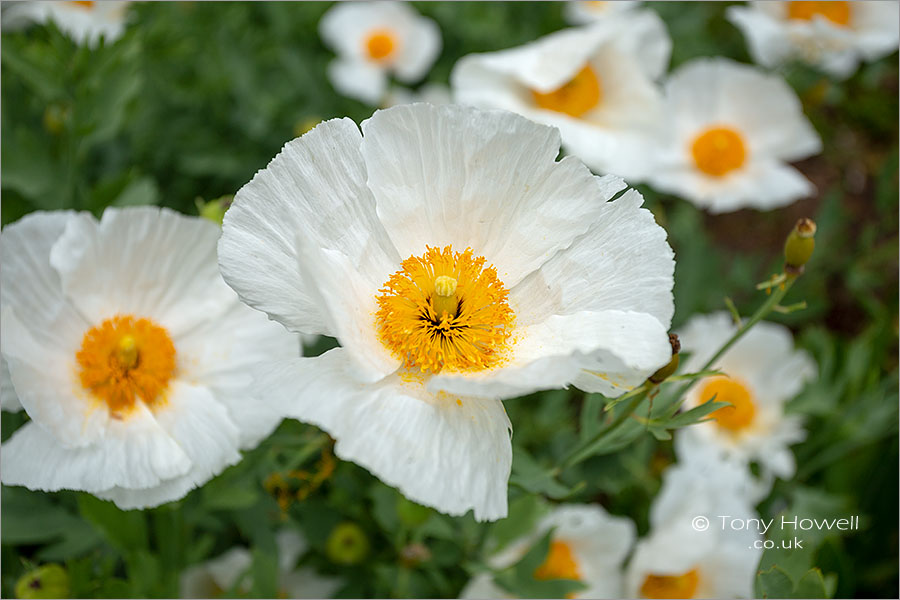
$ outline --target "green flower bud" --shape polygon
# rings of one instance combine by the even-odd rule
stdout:
[[[648,378],[651,383],[658,384],[662,382],[670,376],[675,373],[679,365],[680,342],[676,334],[670,333],[669,339],[672,350],[672,356],[670,361]]]
[[[369,550],[369,542],[364,531],[356,523],[346,522],[338,525],[331,533],[326,544],[326,553],[330,560],[338,564],[350,565],[359,563],[365,558]]]
[[[68,573],[63,567],[57,564],[46,564],[23,575],[15,585],[15,594],[17,598],[27,599],[67,598],[70,590]]]
[[[813,253],[815,246],[815,240],[816,226],[815,222],[807,218],[800,218],[797,223],[787,238],[784,250],[785,257],[786,271],[802,272],[804,266],[809,260]]]
[[[195,200],[199,215],[216,223],[222,225],[225,213],[233,201],[233,195],[226,195],[210,201],[206,202],[199,198]]]
[[[47,106],[43,115],[43,125],[47,131],[55,135],[59,135],[64,129],[69,118],[70,111],[67,106],[58,103],[54,103]]]

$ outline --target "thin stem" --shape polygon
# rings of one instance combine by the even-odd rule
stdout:
[[[622,425],[627,419],[638,407],[644,399],[649,388],[644,386],[643,391],[634,397],[628,405],[621,411],[616,416],[609,426],[608,426],[586,441],[577,445],[562,461],[558,471],[562,471],[577,464],[586,458],[584,451],[594,445],[602,439],[612,433]]]

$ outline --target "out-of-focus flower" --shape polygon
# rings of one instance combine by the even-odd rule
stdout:
[[[261,391],[287,415],[321,426],[336,439],[335,454],[365,467],[415,501],[458,516],[473,508],[478,520],[505,517],[511,457],[510,424],[500,399],[571,385],[616,397],[642,382],[671,357],[667,331],[672,313],[673,255],[661,230],[633,190],[608,203],[625,185],[615,177],[596,178],[573,156],[558,162],[559,133],[510,113],[450,105],[412,104],[379,111],[359,127],[349,119],[327,121],[291,143],[240,192],[226,215],[219,256],[222,274],[247,303],[294,331],[335,336],[342,346],[317,357],[275,362],[259,373]]]
[[[568,22],[577,25],[592,23],[596,21],[611,18],[638,7],[643,3],[638,0],[621,0],[613,1],[591,0],[570,0],[565,3],[564,16]]]
[[[438,83],[431,82],[425,84],[416,90],[412,90],[398,86],[392,87],[385,98],[382,106],[385,108],[403,104],[410,104],[418,102],[425,102],[436,105],[447,104],[452,102],[451,92],[448,86]]]
[[[557,507],[541,520],[533,533],[513,542],[503,551],[488,559],[489,565],[495,569],[505,569],[520,560],[533,545],[551,529],[555,528],[547,558],[534,573],[536,579],[576,579],[588,587],[571,597],[576,598],[620,598],[623,593],[623,563],[635,540],[635,526],[629,519],[610,515],[599,505],[568,504]],[[479,574],[470,581],[461,593],[461,598],[482,599],[510,597],[508,593],[494,583],[490,574]]]
[[[837,78],[845,78],[854,73],[861,61],[871,61],[896,51],[900,37],[900,5],[895,1],[758,1],[745,6],[730,6],[726,15],[743,33],[754,61],[768,67],[774,67],[794,59],[808,63]]]
[[[794,458],[789,446],[803,440],[805,436],[800,416],[784,414],[784,404],[802,390],[805,383],[816,376],[816,365],[806,352],[794,350],[792,337],[787,327],[762,321],[756,325],[712,366],[726,375],[708,377],[698,381],[688,394],[685,401],[685,408],[697,406],[715,396],[716,401],[730,402],[733,406],[720,408],[709,415],[715,420],[691,426],[677,432],[676,447],[680,458],[692,460],[695,455],[719,455],[725,460],[746,465],[756,460],[762,468],[762,480],[759,484],[765,494],[770,488],[772,474],[786,479],[793,475],[795,468]],[[684,352],[692,353],[685,366],[686,371],[698,370],[737,329],[728,312],[693,317],[679,333]]]
[[[638,598],[744,598],[753,596],[753,583],[762,548],[753,548],[754,542],[762,538],[750,519],[759,518],[753,508],[734,484],[741,476],[724,463],[720,472],[700,472],[686,465],[676,465],[665,472],[663,486],[650,508],[650,531],[646,537],[638,541],[626,571],[625,597]],[[731,527],[731,519],[738,519],[743,528]],[[720,515],[728,515],[729,521],[723,526]]]
[[[3,30],[22,28],[31,22],[43,23],[52,20],[58,27],[78,44],[93,46],[97,44],[101,36],[108,43],[118,39],[124,32],[128,5],[128,1],[101,0],[103,1],[46,1],[4,2],[3,23]]]
[[[497,52],[467,55],[458,62],[450,76],[456,102],[487,108],[499,108],[519,113],[537,122],[559,128],[565,150],[576,155],[595,171],[630,178],[644,173],[646,160],[645,135],[656,127],[661,116],[662,98],[655,80],[663,74],[669,62],[671,41],[660,18],[652,11],[640,11],[612,20],[605,20],[590,26],[559,31],[522,46]]]
[[[239,447],[252,447],[275,427],[281,418],[252,397],[250,366],[260,361],[298,355],[297,337],[242,304],[217,273],[216,248],[220,228],[207,220],[182,216],[165,209],[144,208],[108,209],[99,223],[87,213],[35,213],[4,229],[0,241],[4,263],[0,278],[0,303],[3,307],[0,343],[15,395],[31,419],[5,443],[0,457],[3,483],[48,491],[63,489],[85,490],[127,509],[154,506],[180,497],[240,459]]]
[[[253,560],[251,552],[245,547],[235,547],[216,558],[189,568],[183,572],[180,581],[180,598],[207,598],[222,597],[224,593],[237,586],[237,591],[243,594],[250,593],[253,581],[249,573]],[[290,528],[276,533],[276,542],[278,550],[278,590],[280,598],[331,598],[340,585],[338,580],[322,576],[309,567],[296,568],[297,561],[306,550],[306,542],[300,534]]]
[[[434,21],[420,15],[405,2],[339,2],[325,14],[320,23],[320,34],[324,42],[334,50],[338,57],[328,66],[328,77],[338,93],[375,105],[381,102],[388,90],[388,76],[392,74],[403,83],[413,83],[423,77],[439,55],[442,44],[440,30]]]
[[[769,209],[789,204],[814,192],[814,185],[786,162],[807,157],[821,151],[821,141],[804,114],[798,98],[780,77],[725,59],[697,59],[683,66],[666,83],[666,115],[658,140],[647,148],[653,148],[644,164],[646,171],[644,179],[659,190],[679,195],[715,214],[747,207]]]

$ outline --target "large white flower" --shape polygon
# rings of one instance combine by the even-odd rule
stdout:
[[[832,76],[843,78],[853,74],[861,61],[871,61],[897,51],[900,35],[900,5],[895,1],[759,1],[746,6],[730,6],[726,15],[743,32],[754,60],[767,67],[773,67],[795,59],[814,65]]]
[[[565,3],[564,14],[567,21],[576,25],[592,23],[596,21],[613,18],[636,8],[643,3],[638,0],[617,0],[613,1],[593,0],[570,0]]]
[[[261,360],[299,355],[298,338],[241,303],[218,274],[216,259],[217,226],[208,221],[154,208],[108,209],[99,223],[87,213],[35,213],[4,229],[0,238],[3,260],[0,282],[2,310],[2,355],[7,362],[15,395],[31,419],[2,445],[2,482],[47,491],[66,489],[84,490],[128,508],[153,506],[176,499],[241,458],[237,448],[254,445],[274,428],[280,417],[253,399],[249,366]]]
[[[805,383],[816,376],[816,365],[806,351],[794,350],[791,332],[783,326],[763,321],[754,327],[713,365],[726,375],[705,378],[697,382],[685,399],[685,408],[697,406],[715,396],[716,401],[728,401],[734,406],[722,408],[711,414],[714,420],[689,427],[677,432],[676,446],[680,459],[701,460],[703,455],[719,454],[723,459],[746,464],[756,460],[762,468],[761,495],[770,490],[772,474],[787,479],[795,472],[794,458],[789,446],[803,440],[805,436],[800,416],[784,414],[784,404],[800,392]],[[692,353],[684,365],[687,371],[698,370],[737,330],[728,312],[693,317],[679,334],[683,351]]]
[[[478,520],[506,516],[506,483],[511,466],[510,426],[500,399],[570,384],[614,396],[638,384],[671,357],[666,332],[672,313],[673,256],[662,231],[633,190],[608,203],[625,186],[619,178],[596,178],[574,157],[557,162],[559,133],[510,113],[449,105],[412,104],[379,111],[359,127],[349,119],[329,120],[287,146],[239,192],[226,216],[219,251],[222,274],[244,300],[294,331],[332,335],[343,346],[316,357],[274,363],[261,377],[268,397],[289,415],[318,425],[337,438],[336,454],[364,466],[414,500],[454,515],[473,509]]]
[[[778,75],[765,74],[756,68],[721,58],[696,60],[684,65],[671,76],[666,85],[666,116],[652,155],[645,163],[648,182],[659,190],[679,195],[714,213],[728,212],[747,207],[768,209],[789,204],[814,192],[814,185],[798,171],[785,163],[813,155],[821,150],[821,141],[804,115],[798,97]]]
[[[577,156],[597,172],[617,174],[627,179],[644,173],[646,160],[645,135],[655,128],[661,116],[662,98],[655,80],[663,74],[668,64],[672,44],[663,23],[656,13],[650,10],[630,13],[619,18],[600,21],[590,26],[559,31],[522,46],[497,52],[467,55],[457,63],[450,78],[456,102],[488,108],[498,108],[517,112],[535,121],[559,128],[566,151]]]
[[[610,515],[599,505],[568,504],[558,506],[540,521],[532,534],[513,542],[500,553],[487,560],[493,569],[505,569],[520,560],[537,541],[550,530],[554,529],[549,552],[545,562],[534,572],[537,579],[571,579],[580,581],[588,587],[572,597],[577,598],[620,598],[623,593],[623,563],[635,540],[635,526],[629,519]],[[490,574],[479,574],[470,581],[461,593],[461,598],[484,599],[510,597],[508,593],[494,583]]]
[[[105,0],[101,1],[46,1],[4,2],[3,21],[3,29],[18,29],[30,22],[44,23],[51,20],[64,32],[77,43],[92,46],[97,44],[101,36],[109,43],[121,37],[125,29],[125,22],[129,1],[120,1]]]
[[[413,83],[423,77],[439,55],[442,43],[440,31],[434,21],[420,15],[405,2],[377,2],[339,2],[325,14],[320,22],[320,34],[325,43],[338,54],[328,67],[329,80],[338,92],[374,105],[380,104],[388,89],[388,75],[392,74],[403,83]]]
[[[208,598],[221,597],[233,588],[242,594],[247,594],[252,586],[252,579],[248,574],[253,562],[253,557],[249,549],[238,545],[216,558],[191,567],[183,572],[180,579],[180,598]],[[279,597],[300,599],[305,598],[331,598],[341,583],[337,580],[319,575],[315,570],[307,567],[297,568],[297,561],[306,550],[306,542],[298,532],[290,529],[285,529],[276,533],[276,543],[278,551],[278,585]]]
[[[627,567],[625,597],[637,598],[744,598],[753,596],[753,584],[762,549],[754,543],[761,540],[760,529],[751,519],[758,519],[758,515],[736,485],[741,479],[727,464],[722,472],[700,472],[687,465],[676,465],[666,471],[662,488],[652,504],[650,511],[650,530],[647,536],[639,540]]]

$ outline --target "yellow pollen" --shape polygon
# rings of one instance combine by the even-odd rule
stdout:
[[[849,24],[851,16],[851,3],[847,1],[792,1],[788,3],[788,18],[794,20],[811,20],[817,15],[821,16],[835,24],[845,26]]]
[[[581,575],[578,563],[570,546],[564,542],[560,541],[552,541],[550,547],[546,560],[534,572],[534,578],[540,580],[560,579],[581,580]]]
[[[95,3],[94,1],[78,0],[72,0],[68,3],[76,6],[80,8],[88,9],[89,10],[93,8]]]
[[[577,118],[583,115],[598,105],[602,99],[602,88],[600,80],[590,65],[585,65],[572,79],[555,90],[545,93],[532,90],[531,92],[536,105],[541,108],[570,115]]]
[[[640,589],[642,597],[650,599],[664,599],[693,598],[697,591],[699,578],[696,568],[680,575],[659,575],[651,574],[646,577]]]
[[[428,247],[423,255],[409,257],[381,288],[377,297],[376,325],[380,341],[398,358],[402,360],[406,369],[437,373],[443,370],[456,371],[478,371],[496,365],[501,359],[511,333],[514,315],[507,302],[508,292],[499,279],[493,266],[485,267],[485,257],[474,257],[471,249],[455,253],[449,245],[443,248]]]
[[[725,406],[710,413],[710,417],[715,419],[717,426],[732,432],[737,432],[747,427],[753,422],[756,410],[750,390],[742,383],[734,379],[724,376],[717,376],[708,379],[704,384],[700,394],[701,401],[707,401],[715,396],[715,401],[728,402],[732,406]]]
[[[394,53],[397,43],[394,33],[387,29],[379,29],[371,32],[366,39],[365,46],[368,57],[374,60],[382,60],[387,58]]]
[[[746,148],[742,136],[735,130],[725,127],[713,127],[700,134],[692,143],[691,150],[697,168],[708,175],[715,177],[720,177],[742,166],[746,158]]]
[[[165,393],[175,370],[175,348],[166,330],[148,319],[129,316],[115,316],[85,332],[80,350],[76,354],[80,384],[97,399],[105,403],[114,418],[124,418],[135,406],[138,400],[152,409],[165,402]]]

